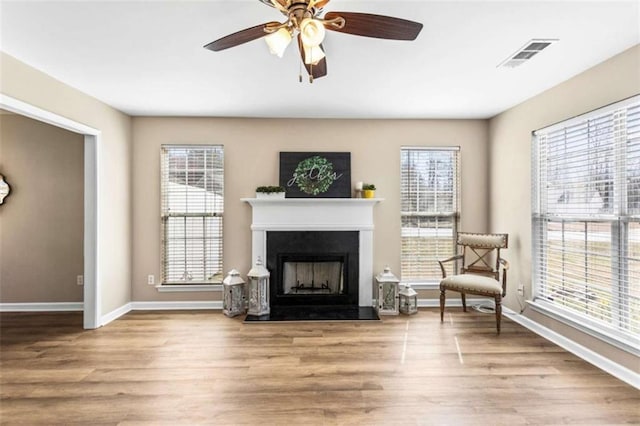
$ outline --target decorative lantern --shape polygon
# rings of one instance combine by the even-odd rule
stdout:
[[[392,274],[388,266],[385,268],[383,273],[376,275],[376,280],[378,289],[377,300],[378,314],[383,315],[398,315],[399,311],[398,289],[399,279]]]
[[[240,276],[239,271],[232,269],[223,281],[223,289],[224,293],[223,298],[223,312],[226,316],[231,317],[245,313],[245,297],[244,293],[245,285],[245,281]]]
[[[417,301],[417,292],[411,288],[410,284],[405,284],[403,289],[399,292],[399,309],[401,313],[408,315],[416,314],[418,312]]]
[[[269,281],[270,273],[263,265],[259,256],[255,265],[249,272],[247,276],[249,281],[248,286],[248,296],[249,300],[248,309],[248,314],[259,316],[268,314],[270,313],[269,290],[270,292]]]

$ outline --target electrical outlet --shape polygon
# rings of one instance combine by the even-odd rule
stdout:
[[[147,281],[148,285],[154,285],[155,283],[155,279],[154,275],[148,275],[148,277]]]
[[[524,297],[524,290],[525,290],[523,282],[518,285],[517,291],[520,296]]]
[[[84,282],[83,275],[77,275],[76,285],[77,284],[79,286],[83,286],[84,284]]]

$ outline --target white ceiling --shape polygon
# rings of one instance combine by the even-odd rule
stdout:
[[[328,58],[328,76],[311,83],[298,83],[299,63],[296,46],[290,46],[283,59],[270,55],[264,41],[258,40],[221,52],[210,52],[201,46],[230,33],[265,22],[284,18],[280,13],[256,0],[160,1],[0,1],[0,50],[126,113],[136,115],[216,116],[227,117],[391,118],[489,118],[605,60],[640,42],[640,1],[436,1],[332,0],[324,10],[365,12],[401,17],[425,24],[416,42],[382,40],[329,32],[324,43]],[[509,69],[496,66],[532,38],[552,38],[560,40],[521,67]]]

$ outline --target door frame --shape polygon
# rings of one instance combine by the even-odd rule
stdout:
[[[24,116],[76,133],[84,135],[84,237],[83,248],[84,260],[83,273],[84,277],[83,306],[83,328],[88,329],[94,329],[101,326],[101,301],[98,254],[99,230],[98,168],[99,150],[101,143],[101,131],[89,126],[0,93],[0,108]]]

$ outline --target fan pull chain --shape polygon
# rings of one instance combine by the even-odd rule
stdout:
[[[312,76],[313,70],[313,64],[310,64],[310,67],[309,72],[310,70],[309,79],[309,83],[312,84],[313,82],[313,74]],[[300,62],[299,65],[299,82],[302,83],[302,62]]]

